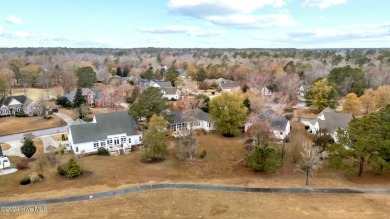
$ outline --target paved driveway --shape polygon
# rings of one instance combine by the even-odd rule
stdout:
[[[67,124],[68,126],[72,124],[74,121],[73,119],[65,114],[58,112],[59,113],[55,113],[53,114],[59,117],[64,120]]]
[[[13,141],[7,142],[11,147],[10,149],[3,151],[3,154],[7,156],[13,156],[26,157],[21,153],[21,149],[22,143],[20,140],[17,140]]]

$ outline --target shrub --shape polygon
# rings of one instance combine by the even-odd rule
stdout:
[[[207,154],[206,150],[202,150],[202,151],[199,156],[202,160],[203,159],[205,158]]]
[[[77,163],[75,159],[71,158],[68,163],[67,176],[71,178],[79,176],[82,174],[82,170],[80,166]]]
[[[294,117],[293,116],[292,114],[286,114],[285,117],[288,121],[289,120]]]
[[[44,116],[43,118],[48,120],[53,118],[51,117],[53,116]]]
[[[61,175],[65,176],[67,173],[67,165],[65,164],[63,164],[59,166],[58,165],[57,170],[58,174]]]
[[[16,163],[16,168],[19,170],[23,170],[28,168],[28,159],[24,158],[23,158]]]
[[[280,168],[281,168],[281,154],[280,150],[274,148],[270,146],[268,142],[265,142],[261,145],[257,145],[253,148],[251,152],[245,156],[245,160],[247,167],[254,171],[265,172],[274,172]]]
[[[61,136],[61,140],[64,141],[66,140],[65,135],[66,134],[62,134]]]
[[[31,158],[35,153],[36,152],[36,148],[31,138],[29,138],[25,137],[24,140],[23,144],[21,148],[21,153],[25,155],[27,158]]]
[[[83,119],[83,121],[88,122],[94,121],[93,120],[93,118],[89,116],[85,116]]]
[[[15,117],[27,117],[29,116],[22,111],[18,112],[16,112],[15,115]]]
[[[108,155],[108,153],[107,149],[103,147],[99,147],[98,150],[98,154],[101,155]]]
[[[63,97],[58,97],[55,102],[56,104],[64,107],[68,107],[69,100],[68,99],[66,96],[61,96]]]
[[[20,182],[20,185],[27,185],[31,183],[31,181],[29,177],[27,177],[23,178]]]
[[[38,174],[38,176],[42,179],[44,179],[44,176],[42,174]]]
[[[176,101],[176,99],[172,97],[170,100],[172,101]]]
[[[211,94],[214,95],[215,95],[215,91],[212,91]]]

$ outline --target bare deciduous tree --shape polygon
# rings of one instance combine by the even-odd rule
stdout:
[[[306,175],[306,181],[305,185],[309,185],[309,178],[313,177],[314,170],[315,171],[322,167],[323,162],[321,158],[321,152],[320,154],[321,149],[318,147],[313,147],[311,143],[304,143],[306,144],[302,145],[303,150],[301,153],[301,159],[296,166],[296,170],[299,171],[304,172]]]
[[[71,92],[76,88],[77,80],[76,76],[73,70],[72,70],[67,69],[62,72],[62,81],[61,85],[65,94]]]

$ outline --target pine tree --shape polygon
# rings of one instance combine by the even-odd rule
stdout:
[[[82,92],[81,88],[77,88],[73,102],[73,106],[76,108],[80,107],[82,104],[86,103],[86,99],[85,98],[82,94]]]

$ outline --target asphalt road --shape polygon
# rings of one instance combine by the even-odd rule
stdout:
[[[60,127],[52,128],[48,129],[38,130],[30,132],[21,133],[10,135],[0,137],[0,143],[19,140],[23,139],[24,134],[29,133],[31,133],[37,137],[54,134],[61,133],[63,133],[67,131],[67,126],[64,126]]]
[[[49,204],[53,204],[71,202],[89,200],[103,198],[144,191],[150,190],[163,189],[183,189],[198,190],[215,191],[238,192],[270,193],[278,193],[301,194],[390,194],[390,189],[343,189],[321,188],[317,189],[305,188],[254,188],[244,187],[222,186],[209,185],[187,184],[154,184],[152,185],[144,185],[122,189],[111,191],[84,195],[67,197],[63,198],[46,199],[34,200],[27,200],[11,202],[0,202],[0,207],[21,206],[31,206]]]

